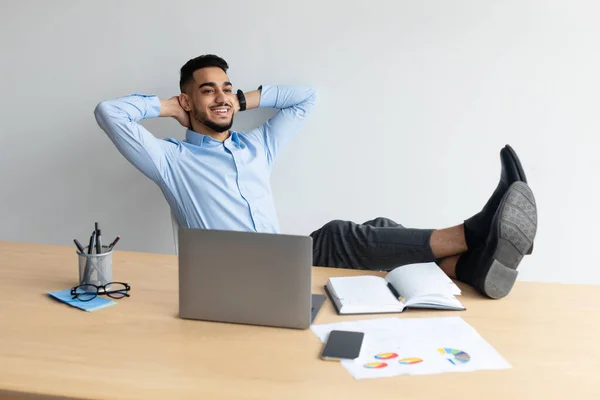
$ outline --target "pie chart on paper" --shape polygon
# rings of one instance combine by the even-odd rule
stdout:
[[[381,359],[385,360],[392,359],[397,357],[399,356],[395,353],[381,353],[374,356],[375,359]]]
[[[404,358],[399,360],[399,363],[405,365],[412,365],[420,363],[423,361],[421,358],[414,357],[410,357],[408,358]]]
[[[445,356],[448,361],[453,364],[456,365],[464,364],[470,361],[470,355],[463,351],[457,349],[447,348],[438,348],[438,352]]]
[[[383,362],[372,362],[370,363],[364,364],[364,368],[371,369],[379,369],[384,368],[388,366],[388,364]]]

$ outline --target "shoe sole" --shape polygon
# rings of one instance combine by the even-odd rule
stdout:
[[[523,182],[515,182],[511,186],[500,204],[495,236],[497,243],[483,275],[482,290],[488,297],[496,299],[504,297],[512,290],[518,274],[517,268],[524,256],[532,246],[537,232],[537,211],[535,199],[533,193],[527,184]]]
[[[520,180],[526,183],[527,183],[527,179],[523,168],[519,158],[514,150],[511,146],[507,144],[506,146],[505,146],[508,152],[508,153],[512,159],[517,170]],[[528,255],[532,254],[533,250],[533,244],[526,254]]]

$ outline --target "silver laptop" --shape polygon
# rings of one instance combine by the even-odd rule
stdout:
[[[178,230],[179,281],[179,314],[180,318],[304,329],[309,328],[325,299],[325,295],[311,295],[312,256],[312,237],[305,236],[183,228]]]

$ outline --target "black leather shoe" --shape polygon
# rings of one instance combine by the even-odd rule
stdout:
[[[515,182],[510,186],[502,200],[492,221],[486,242],[483,248],[479,250],[476,260],[470,260],[471,266],[472,285],[488,297],[496,299],[504,297],[511,291],[518,273],[517,268],[523,257],[532,246],[537,230],[537,211],[535,199],[533,193],[527,184],[523,182]]]
[[[512,159],[518,174],[520,182],[521,181],[527,183],[527,179],[524,170],[518,157],[516,153],[513,148],[509,145],[507,144],[501,151],[501,156],[503,151],[505,153]]]
[[[500,179],[497,187],[490,198],[481,211],[470,218],[464,221],[465,233],[468,247],[472,249],[483,244],[488,234],[491,222],[503,197],[512,183],[521,181],[526,182],[525,174],[515,151],[507,144],[500,152],[501,166],[501,170]]]

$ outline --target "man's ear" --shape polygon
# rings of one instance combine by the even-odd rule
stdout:
[[[180,93],[179,98],[179,102],[181,106],[186,112],[190,112],[192,108],[191,102],[188,95],[185,93]]]

